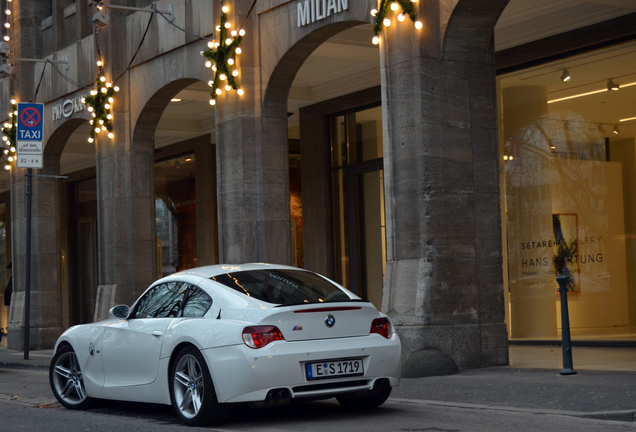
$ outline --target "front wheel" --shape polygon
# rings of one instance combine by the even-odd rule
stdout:
[[[351,409],[368,409],[375,408],[383,404],[387,400],[391,393],[391,387],[384,387],[377,390],[371,391],[369,395],[362,395],[358,394],[354,395],[342,395],[336,397],[337,401],[344,407]]]
[[[71,346],[66,345],[59,348],[54,355],[50,364],[49,373],[50,386],[56,399],[65,407],[71,409],[85,409],[92,405],[94,399],[88,398],[84,385],[82,372],[76,355]]]
[[[178,415],[185,424],[193,426],[199,426],[224,423],[229,418],[231,411],[231,405],[218,403],[212,380],[206,363],[200,352],[195,347],[185,347],[177,355],[171,368],[170,375],[170,389],[173,406]]]

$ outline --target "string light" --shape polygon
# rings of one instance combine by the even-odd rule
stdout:
[[[2,128],[2,142],[9,147],[3,150],[3,154],[7,157],[4,167],[5,170],[10,170],[11,164],[15,159],[16,155],[16,134],[17,104],[16,98],[12,95],[10,102],[12,106],[10,112],[8,113],[10,121],[5,122]],[[2,43],[6,45],[1,48],[8,50],[10,40],[11,42],[11,37],[9,33],[11,26],[10,20],[11,18],[11,0],[7,0],[3,23],[3,28]]]
[[[3,153],[7,156],[7,162],[4,166],[4,170],[10,170],[10,163],[15,160],[16,152],[16,123],[17,113],[15,110],[15,106],[17,103],[16,99],[12,97],[11,100],[11,104],[13,105],[12,110],[9,114],[10,120],[12,122],[5,122],[2,128],[3,137],[2,138],[3,142],[9,147],[4,149]]]
[[[87,109],[91,114],[93,119],[89,122],[92,126],[88,140],[89,143],[93,143],[97,134],[107,131],[107,135],[110,139],[114,138],[112,121],[113,117],[110,111],[114,102],[113,94],[119,91],[119,87],[109,83],[103,73],[103,61],[99,59],[96,63],[98,69],[97,76],[95,80],[96,88],[91,91],[89,96],[82,99],[82,102],[88,105]]]
[[[211,41],[207,44],[209,49],[200,53],[209,60],[204,63],[206,67],[211,69],[215,72],[214,79],[207,83],[212,88],[210,94],[211,98],[210,102],[211,106],[216,104],[216,98],[223,93],[222,87],[227,91],[236,90],[238,95],[242,95],[243,91],[239,88],[236,79],[239,74],[237,68],[231,69],[236,63],[235,56],[240,55],[242,50],[238,47],[245,33],[244,29],[232,30],[229,38],[227,34],[232,25],[227,19],[227,15],[230,9],[226,4],[222,8],[220,23],[216,28],[218,35],[218,40]]]
[[[372,9],[370,13],[375,18],[374,27],[374,35],[372,39],[373,44],[376,45],[381,41],[379,35],[384,28],[390,26],[392,22],[388,15],[389,11],[397,12],[401,6],[402,11],[397,17],[398,22],[403,22],[408,15],[414,23],[415,28],[419,30],[423,28],[422,22],[417,20],[413,4],[418,0],[381,0],[378,9]]]

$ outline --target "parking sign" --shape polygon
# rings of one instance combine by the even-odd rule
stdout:
[[[43,168],[43,104],[27,103],[18,103],[18,114],[16,136],[17,167],[22,168]]]

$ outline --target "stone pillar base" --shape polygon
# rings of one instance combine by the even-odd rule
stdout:
[[[431,326],[397,326],[397,331],[401,339],[403,363],[405,367],[405,373],[412,377],[417,376],[441,375],[454,373],[455,368],[462,369],[505,365],[509,364],[507,334],[505,323],[489,325],[470,324]]]

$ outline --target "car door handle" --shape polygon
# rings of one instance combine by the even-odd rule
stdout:
[[[152,336],[156,337],[160,337],[164,334],[160,331],[153,331],[152,334]]]

